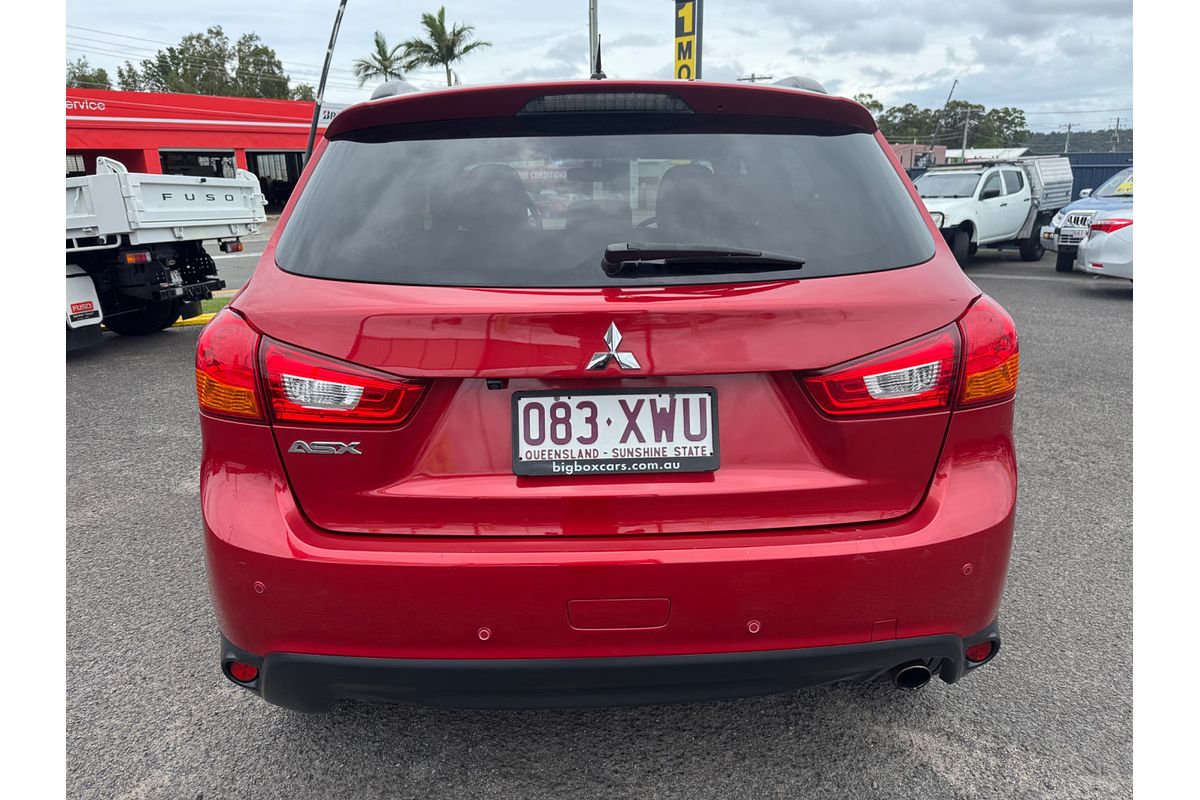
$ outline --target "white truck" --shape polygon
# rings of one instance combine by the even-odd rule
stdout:
[[[240,237],[254,233],[265,220],[264,200],[257,177],[241,169],[234,178],[129,173],[121,162],[99,156],[95,175],[66,178],[66,334],[68,351],[100,341],[100,324],[121,335],[142,335],[164,329],[180,319],[199,315],[201,302],[225,286],[202,242],[215,239],[224,252],[238,252],[244,249]]]
[[[959,264],[965,264],[978,247],[1017,248],[1023,261],[1038,261],[1044,252],[1040,229],[1061,208],[1070,202],[1073,176],[1069,160],[1060,156],[1031,156],[1008,161],[969,162],[932,168],[917,178],[915,185],[928,210],[952,249]]]

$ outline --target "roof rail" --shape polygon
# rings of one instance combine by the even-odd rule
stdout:
[[[814,79],[808,77],[792,75],[794,76],[788,76],[774,82],[773,85],[796,89],[823,94],[829,94],[822,84]]]

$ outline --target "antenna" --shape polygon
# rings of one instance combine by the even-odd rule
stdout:
[[[597,32],[596,41],[595,59],[594,70],[590,77],[594,80],[604,80],[606,76],[602,69],[601,48],[601,35]]]
[[[589,72],[595,72],[598,38],[598,0],[589,0],[588,14],[589,38],[588,42],[589,50]]]

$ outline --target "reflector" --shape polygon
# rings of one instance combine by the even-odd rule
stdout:
[[[241,683],[251,683],[257,679],[259,672],[257,668],[252,665],[237,661],[234,661],[229,664],[229,674],[235,680]]]
[[[993,649],[993,644],[990,640],[967,647],[965,651],[965,656],[967,660],[973,663],[979,663],[985,661],[991,656]]]

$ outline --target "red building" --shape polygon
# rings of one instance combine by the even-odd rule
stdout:
[[[132,172],[232,176],[235,168],[247,169],[259,177],[269,201],[276,205],[285,201],[300,173],[314,106],[313,102],[175,94],[165,94],[82,89],[66,89],[66,175],[94,174],[97,155],[118,159]],[[340,107],[333,108],[326,104],[319,126],[320,132]]]

